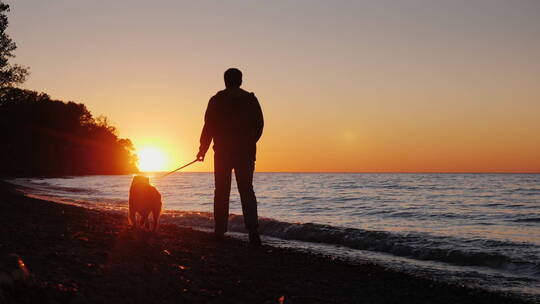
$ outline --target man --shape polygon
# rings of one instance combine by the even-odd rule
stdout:
[[[200,139],[200,147],[196,158],[202,162],[212,140],[214,141],[214,166],[215,184],[214,207],[215,231],[216,239],[221,240],[228,228],[229,202],[232,172],[233,168],[240,195],[245,226],[249,233],[250,244],[257,246],[262,245],[258,231],[258,224],[257,203],[252,184],[256,154],[256,144],[262,134],[264,124],[262,111],[259,103],[255,95],[240,88],[242,81],[242,72],[234,67],[224,72],[225,90],[220,91],[210,99],[205,115],[205,122]]]

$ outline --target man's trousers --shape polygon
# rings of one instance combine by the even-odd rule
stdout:
[[[228,227],[229,201],[231,187],[232,171],[234,170],[237,184],[240,195],[245,227],[248,231],[253,232],[257,231],[258,223],[257,202],[252,183],[255,163],[252,157],[232,157],[215,153],[214,160],[215,191],[214,200],[214,208],[215,230],[216,234],[221,234],[226,232]]]

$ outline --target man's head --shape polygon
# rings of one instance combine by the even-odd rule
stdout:
[[[224,72],[224,79],[226,88],[238,88],[241,86],[242,82],[242,73],[239,69],[233,68],[231,68]]]

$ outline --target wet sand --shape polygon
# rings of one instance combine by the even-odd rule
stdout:
[[[29,198],[16,191],[12,185],[0,181],[0,260],[11,254],[17,254],[25,263],[30,273],[29,279],[0,287],[0,303],[281,303],[518,303],[527,302],[503,294],[432,281],[368,264],[357,265],[319,255],[272,247],[251,248],[241,240],[227,238],[221,242],[214,241],[211,234],[172,225],[161,225],[157,234],[132,231],[127,224],[126,216]]]

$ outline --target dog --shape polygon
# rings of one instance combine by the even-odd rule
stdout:
[[[130,223],[134,228],[143,227],[147,229],[150,229],[149,216],[151,212],[153,217],[152,231],[156,231],[162,207],[161,195],[155,187],[151,185],[148,177],[138,175],[133,177],[129,194],[129,205],[128,218]],[[140,222],[137,222],[137,212],[140,216]]]

